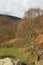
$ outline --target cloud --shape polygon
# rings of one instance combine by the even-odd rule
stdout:
[[[25,11],[26,11],[30,8],[34,7],[37,8],[38,7],[43,8],[43,0],[0,0],[0,13],[4,14],[3,13],[5,14],[9,14],[15,16],[22,17]]]

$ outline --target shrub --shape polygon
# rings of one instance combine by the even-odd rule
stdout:
[[[11,43],[7,44],[4,46],[8,48],[13,47],[13,44],[9,44]]]

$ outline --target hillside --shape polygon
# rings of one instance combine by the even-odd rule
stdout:
[[[16,34],[17,27],[19,23],[20,18],[8,16],[9,15],[0,15],[0,43],[3,42],[7,41],[7,40],[15,38],[15,34]]]
[[[17,21],[14,16],[13,18],[6,15],[0,15],[0,57],[8,57],[6,56],[10,57],[8,56],[15,57],[18,59],[22,60],[24,64],[25,63],[28,65],[41,65],[39,64],[43,63],[43,55],[42,57],[43,53],[43,15],[40,15],[36,17],[33,19],[26,18],[20,19],[17,18]]]
[[[3,42],[5,43],[10,41],[13,40],[12,43],[13,44],[14,44],[19,47],[33,43],[33,44],[38,42],[35,41],[35,38],[36,40],[38,36],[42,34],[43,34],[43,15],[39,16],[38,16],[33,20],[25,19],[27,18],[15,20],[11,18],[10,20],[9,16],[7,16],[3,15],[5,16],[0,16],[0,43],[4,43]],[[15,40],[16,38],[16,42]],[[14,16],[14,18],[15,18],[15,17]]]

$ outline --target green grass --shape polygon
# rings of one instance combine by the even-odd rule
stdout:
[[[3,56],[10,56],[15,57],[21,60],[26,61],[27,57],[28,59],[29,52],[25,53],[27,52],[21,52],[17,51],[20,49],[12,47],[10,48],[5,48],[7,47],[3,48],[0,48],[0,57]]]
[[[1,47],[3,48],[0,48],[0,58],[7,57],[13,57],[17,59],[20,59],[21,61],[26,63],[31,62],[31,64],[34,60],[35,62],[35,58],[36,56],[35,55],[31,55],[31,54],[30,50],[29,52],[19,52],[19,49],[14,47],[9,48],[5,47]]]

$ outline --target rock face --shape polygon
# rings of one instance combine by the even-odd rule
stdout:
[[[0,65],[22,65],[22,64],[20,60],[15,60],[11,58],[7,58],[3,59],[0,59]]]

